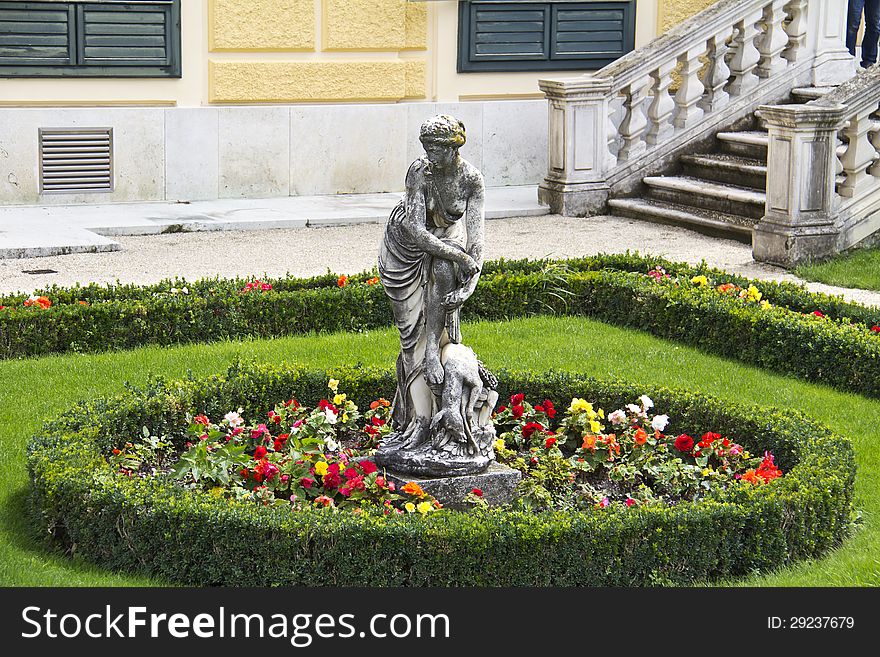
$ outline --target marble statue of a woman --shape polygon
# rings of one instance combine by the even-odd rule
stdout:
[[[467,138],[463,122],[447,115],[438,115],[426,121],[420,128],[420,138],[426,154],[413,162],[407,173],[405,198],[394,208],[387,222],[379,252],[379,275],[392,306],[394,321],[400,333],[401,347],[396,366],[398,386],[393,406],[392,425],[395,432],[389,444],[398,449],[421,448],[435,439],[442,406],[445,379],[464,369],[456,362],[456,350],[443,357],[446,344],[461,344],[459,309],[475,290],[483,261],[484,227],[484,186],[482,173],[461,157],[459,150]],[[481,366],[484,383],[493,379]],[[480,390],[473,395],[481,394],[484,402],[487,398],[488,390]],[[463,413],[468,416],[475,410],[472,406]],[[466,439],[473,448],[475,443],[470,435]],[[470,394],[474,386],[465,386]],[[433,437],[431,424],[435,421]]]

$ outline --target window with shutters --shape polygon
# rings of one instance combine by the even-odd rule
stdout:
[[[517,0],[470,0],[459,4],[459,72],[488,71],[545,71],[578,69],[595,71],[634,49],[635,0],[591,2],[529,2]]]
[[[181,77],[180,44],[180,0],[63,2],[45,0],[41,2],[17,2],[0,0],[0,77]]]

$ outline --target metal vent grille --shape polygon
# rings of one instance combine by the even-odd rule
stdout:
[[[40,193],[70,193],[109,192],[113,190],[113,163],[112,128],[56,129],[41,128],[39,132],[40,154]]]

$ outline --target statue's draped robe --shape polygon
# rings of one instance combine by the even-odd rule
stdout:
[[[390,297],[395,323],[400,333],[401,348],[396,367],[398,384],[392,411],[392,425],[395,430],[405,430],[413,419],[413,382],[424,375],[424,362],[426,342],[425,306],[427,286],[432,285],[433,256],[424,252],[414,241],[404,226],[407,220],[405,202],[401,201],[392,211],[387,222],[379,254],[379,274],[386,293]],[[424,172],[425,183],[421,192],[424,196],[426,211],[426,228],[447,245],[465,251],[467,237],[466,228],[461,217],[447,212],[431,178],[427,159],[423,157],[413,163],[410,168],[420,167]],[[460,309],[447,313],[446,326],[440,341],[440,347],[449,342],[460,343]],[[437,412],[437,401],[432,397],[432,412]],[[426,388],[420,385],[417,390],[421,391]]]

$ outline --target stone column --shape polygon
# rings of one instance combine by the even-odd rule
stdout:
[[[837,134],[845,122],[845,106],[783,105],[759,107],[761,118],[766,122],[769,133],[767,192],[765,215],[755,228],[753,235],[753,257],[759,261],[789,267],[805,261],[829,256],[836,252],[839,232],[838,219],[839,198],[836,193]]]
[[[856,62],[846,49],[847,4],[846,0],[810,0],[808,5],[809,37],[815,50],[815,57],[812,76],[813,86],[837,86],[855,75]]]
[[[614,129],[609,116],[609,102],[612,80],[582,76],[577,78],[538,81],[549,102],[549,166],[547,176],[539,188],[539,201],[549,205],[552,212],[568,216],[589,216],[604,212],[610,189],[605,176],[616,160],[609,151],[609,141],[613,136]]]

